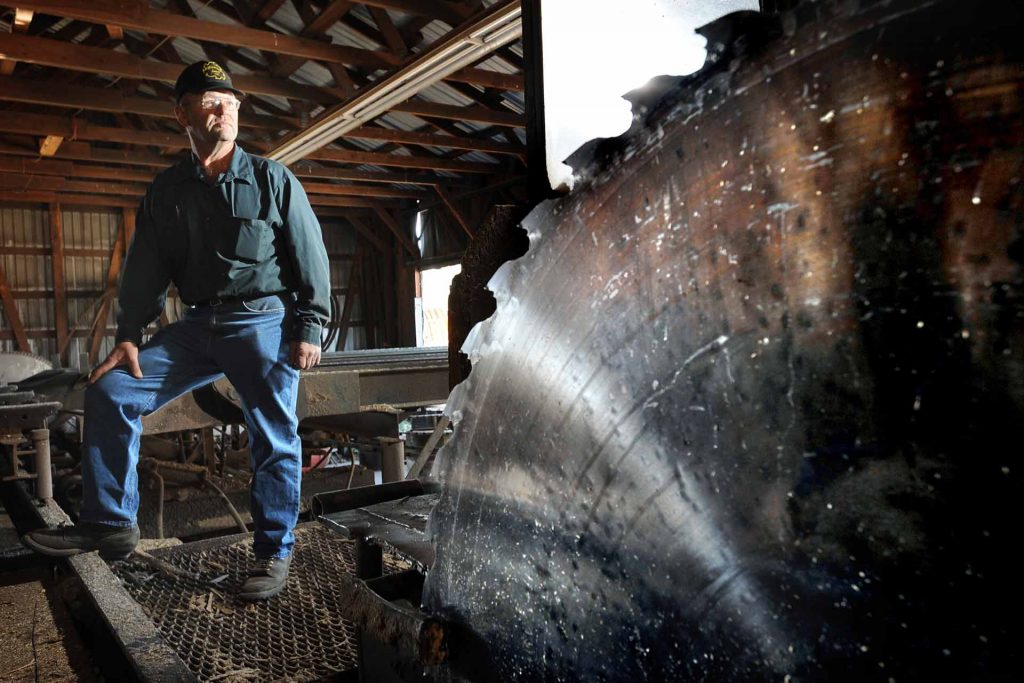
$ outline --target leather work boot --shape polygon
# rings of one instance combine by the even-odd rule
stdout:
[[[135,548],[140,538],[139,526],[119,527],[87,522],[81,522],[75,525],[35,530],[23,536],[21,540],[24,545],[38,553],[51,557],[61,558],[98,550],[102,559],[109,561],[121,560],[127,558]]]
[[[288,575],[291,556],[280,558],[257,558],[255,565],[249,569],[247,579],[239,590],[238,597],[243,600],[250,601],[264,600],[274,596],[281,592],[285,586]]]

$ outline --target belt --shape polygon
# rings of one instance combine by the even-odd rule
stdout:
[[[197,308],[202,307],[215,307],[227,304],[235,304],[273,296],[281,296],[287,292],[275,292],[264,294],[264,293],[242,296],[229,296],[213,298],[194,303],[192,306]]]
[[[204,307],[215,307],[227,304],[241,303],[246,301],[250,301],[254,299],[262,298],[270,295],[257,295],[244,297],[238,296],[232,296],[213,298],[195,303],[193,306],[197,308]]]

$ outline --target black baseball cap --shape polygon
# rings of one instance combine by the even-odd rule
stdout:
[[[180,102],[183,96],[190,93],[199,93],[211,90],[230,90],[240,97],[244,97],[244,93],[233,86],[230,76],[224,68],[214,61],[199,61],[188,66],[180,74],[175,84],[175,91],[176,101]]]

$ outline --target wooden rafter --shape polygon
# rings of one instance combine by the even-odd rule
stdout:
[[[441,186],[435,186],[434,189],[451,214],[469,238],[471,240],[475,239],[474,233],[466,220],[447,192]]]
[[[470,121],[494,125],[514,127],[525,127],[525,119],[523,115],[507,110],[499,110],[477,105],[463,106],[443,104],[414,99],[395,106],[392,111],[407,113],[422,117],[437,118],[459,121]]]
[[[401,245],[410,255],[413,259],[417,259],[420,255],[417,249],[408,236],[403,231],[393,216],[388,212],[384,206],[378,203],[371,202],[371,207],[376,215],[392,233]]]
[[[137,79],[161,81],[173,84],[182,70],[180,65],[143,58],[98,47],[86,46],[35,37],[0,33],[0,52],[16,60],[74,71]],[[327,104],[336,102],[337,98],[329,89],[303,85],[282,79],[237,74],[233,79],[234,84],[245,92],[295,98]]]
[[[386,68],[397,64],[396,58],[391,53],[330,44],[306,38],[241,26],[209,22],[149,7],[147,3],[126,3],[116,0],[19,0],[19,4],[38,11],[52,13],[75,19],[102,24],[110,23],[133,29],[161,35],[177,36],[313,59],[379,68]]]
[[[54,296],[54,313],[57,348],[61,350],[61,363],[66,366],[68,362],[67,351],[67,343],[69,328],[66,288],[64,273],[65,262],[63,228],[63,216],[60,203],[54,202],[49,205],[49,217],[50,221],[52,289]]]

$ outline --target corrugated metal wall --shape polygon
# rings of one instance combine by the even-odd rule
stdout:
[[[0,207],[0,262],[13,297],[32,352],[57,364],[58,357],[51,248],[51,227],[48,209]],[[68,348],[70,365],[77,366],[79,355],[88,351],[90,340],[86,335],[93,321],[99,297],[105,288],[111,250],[123,219],[119,211],[95,210],[62,210],[65,253],[64,265],[69,327],[74,330]],[[8,319],[5,314],[0,320],[0,350],[14,350],[18,348]],[[102,356],[108,353],[112,344],[109,338],[104,340],[100,352]],[[112,325],[112,312],[107,325]]]
[[[0,263],[30,344],[31,352],[58,365],[58,355],[52,269],[50,216],[47,208],[20,208],[0,206]],[[121,210],[103,210],[63,209],[62,213],[65,255],[64,264],[69,328],[72,334],[67,355],[70,367],[78,367],[80,356],[88,353],[92,341],[89,333],[106,284],[111,252],[124,219]],[[331,277],[339,317],[344,304],[345,294],[341,291],[348,287],[356,241],[353,229],[333,219],[323,223],[325,245],[332,258]],[[17,350],[18,346],[6,315],[0,315],[0,351]],[[104,335],[99,352],[101,359],[112,349],[116,310],[116,299],[110,309],[106,323],[109,333]],[[366,348],[365,330],[358,325],[349,329],[344,349]],[[182,306],[174,297],[168,299],[167,316],[172,321],[180,317]],[[356,296],[351,321],[359,325],[363,317],[361,297]]]
[[[89,331],[100,302],[99,296],[105,290],[111,250],[116,240],[123,221],[123,214],[119,211],[76,211],[62,210],[65,248],[65,279],[67,295],[69,325],[76,330]],[[88,353],[91,341],[89,337],[73,336],[69,348],[69,362],[73,365],[77,364],[80,355]],[[113,347],[113,333],[104,336],[97,358],[103,359]],[[112,328],[115,324],[116,301],[110,308],[105,326]],[[103,249],[104,255],[77,255],[74,250]]]
[[[347,255],[348,259],[332,258],[330,265],[332,290],[335,294],[336,316],[340,318],[348,294],[338,292],[348,287],[356,246],[356,237],[352,227],[333,221],[322,221],[322,228],[326,250],[331,257]],[[336,348],[337,340],[324,351],[366,349],[366,330],[360,326],[349,328],[343,349]],[[356,295],[353,300],[353,309],[351,313],[350,320],[359,324],[363,317],[362,297]]]

